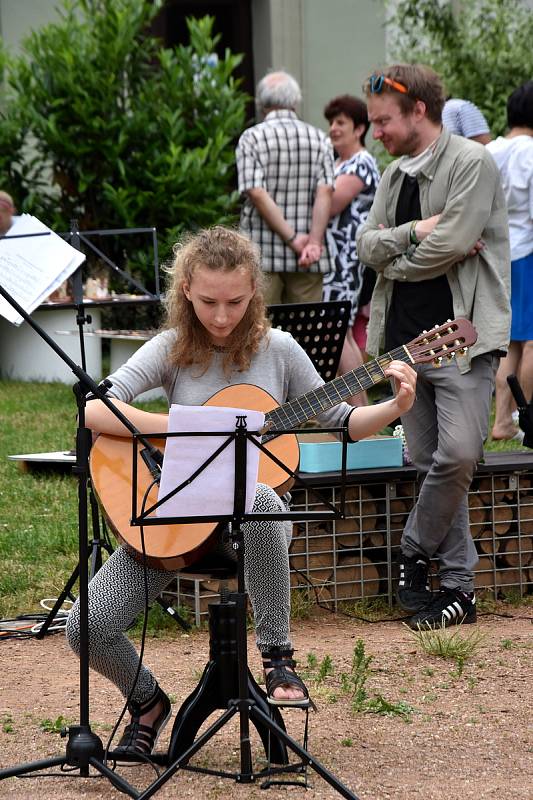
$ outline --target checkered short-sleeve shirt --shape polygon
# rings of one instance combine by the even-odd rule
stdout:
[[[269,113],[262,122],[246,130],[239,139],[236,154],[239,191],[243,193],[252,188],[264,188],[281,209],[286,219],[297,233],[310,232],[312,212],[317,186],[322,184],[334,186],[334,163],[332,147],[325,134],[317,128],[300,120],[292,110],[276,110]],[[298,272],[297,256],[267,225],[249,199],[245,196],[241,216],[241,230],[261,247],[263,268],[265,272]],[[320,261],[301,271],[327,273],[331,268],[330,259],[326,248]]]

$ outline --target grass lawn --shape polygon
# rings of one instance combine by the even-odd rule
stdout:
[[[75,446],[76,420],[76,401],[71,387],[58,383],[31,383],[0,381],[0,559],[3,567],[0,573],[0,617],[38,611],[41,598],[57,597],[77,562],[78,538],[77,499],[77,480],[70,474],[60,475],[50,471],[23,473],[16,462],[9,461],[6,456],[13,454],[67,450]],[[143,404],[143,408],[160,410],[161,404]]]
[[[76,404],[72,388],[62,384],[26,383],[0,380],[0,556],[2,567],[0,574],[0,618],[38,611],[41,598],[57,597],[77,562],[78,538],[77,509],[77,480],[71,475],[58,475],[50,472],[36,473],[22,473],[16,463],[7,459],[10,454],[67,450],[75,446]],[[515,442],[489,442],[487,450],[518,450]],[[158,402],[141,405],[148,410],[161,410],[163,403]]]

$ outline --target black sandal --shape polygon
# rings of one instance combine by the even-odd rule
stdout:
[[[158,685],[152,698],[142,704],[132,701],[128,702],[128,710],[131,715],[131,721],[126,727],[120,741],[115,749],[115,753],[133,755],[150,756],[155,748],[160,735],[170,718],[172,713],[170,700]],[[140,724],[140,717],[154,708],[162,701],[161,712],[151,726]]]
[[[315,703],[310,699],[308,689],[295,671],[296,663],[292,658],[294,649],[282,649],[278,647],[274,647],[262,653],[263,669],[271,669],[265,676],[266,690],[268,703],[279,706],[290,706],[304,708],[309,707],[316,711]],[[275,698],[273,694],[275,689],[282,686],[286,686],[298,689],[305,695],[300,699],[291,699]]]

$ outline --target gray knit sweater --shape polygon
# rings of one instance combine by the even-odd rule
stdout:
[[[202,405],[216,392],[231,385],[242,384],[252,384],[266,390],[280,405],[320,386],[324,383],[305,352],[289,333],[276,329],[271,329],[253,358],[250,368],[245,372],[234,372],[228,377],[222,369],[223,354],[215,352],[210,366],[202,375],[197,367],[180,368],[170,365],[168,354],[176,335],[176,331],[164,331],[145,344],[122,366],[109,377],[112,384],[109,395],[128,403],[144,391],[162,386],[170,404]],[[341,403],[328,411],[321,413],[318,420],[322,427],[340,427],[354,408],[346,403]]]

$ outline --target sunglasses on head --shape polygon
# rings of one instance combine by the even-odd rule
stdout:
[[[382,74],[372,74],[368,80],[367,86],[370,94],[378,94],[382,92],[385,85],[403,94],[408,94],[409,90],[405,85]]]

